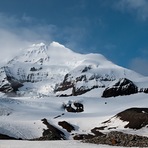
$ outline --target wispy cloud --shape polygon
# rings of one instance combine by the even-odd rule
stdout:
[[[53,35],[55,31],[56,33],[56,26],[51,24],[44,24],[36,23],[36,20],[33,18],[24,15],[20,18],[15,17],[6,15],[7,14],[0,13],[0,49],[1,53],[0,57],[0,61],[1,65],[4,61],[4,63],[9,60],[20,51],[19,49],[25,48],[31,44],[36,42],[40,42],[42,41],[50,43],[52,40],[52,33]]]
[[[130,64],[130,68],[135,71],[146,76],[148,76],[148,68],[147,67],[148,63],[148,59],[138,58],[136,58],[132,60]]]
[[[92,20],[86,17],[74,17],[70,20],[69,24],[66,24],[62,27],[58,27],[57,30],[57,34],[56,36],[57,40],[62,40],[64,45],[74,50],[81,52],[86,52],[82,49],[87,46],[84,45],[87,44],[89,38],[91,33],[92,23],[96,23],[95,21],[97,20]],[[99,22],[97,22],[98,27],[100,24],[100,26],[103,25]],[[101,21],[100,19],[99,21]]]
[[[146,20],[148,19],[148,1],[146,0],[118,0],[117,2],[116,0],[115,6],[117,9],[123,12],[127,12],[137,17],[139,18],[137,19]]]
[[[61,27],[54,24],[48,24],[43,20],[38,20],[24,14],[22,17],[10,16],[7,15],[3,13],[0,13],[0,48],[1,54],[0,59],[0,63],[5,62],[9,60],[15,55],[19,52],[19,49],[25,48],[31,44],[40,42],[44,42],[49,44],[52,41],[58,41],[63,44],[72,49],[75,49],[82,50],[81,46],[80,46],[83,42],[84,41],[85,42],[88,36],[90,30],[91,22],[86,18],[73,18],[71,24],[72,25],[66,25]]]

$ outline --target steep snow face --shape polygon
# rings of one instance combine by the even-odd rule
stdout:
[[[24,50],[18,55],[10,61],[8,63],[5,67],[7,67],[1,73],[2,77],[1,78],[2,86],[4,82],[3,79],[5,78],[9,85],[8,75],[12,80],[12,78],[21,83],[23,83],[24,86],[19,89],[21,91],[32,91],[37,92],[48,95],[53,94],[55,90],[58,86],[63,87],[61,83],[69,82],[70,86],[64,89],[64,91],[72,87],[73,83],[76,83],[77,89],[80,90],[90,90],[99,87],[104,87],[110,83],[110,82],[120,78],[126,77],[132,80],[138,80],[141,76],[134,72],[116,65],[106,59],[103,55],[99,54],[82,54],[76,53],[62,45],[56,42],[52,42],[50,45],[46,45],[43,43],[38,44],[34,44],[27,49]],[[65,88],[65,83],[64,86]]]
[[[74,68],[75,67],[77,67],[83,60],[83,56],[80,54],[76,53],[62,45],[56,42],[52,42],[49,47],[48,49],[48,53],[50,56],[51,57],[50,62],[51,65],[60,65],[67,66],[71,69],[70,70]]]
[[[20,63],[20,62],[24,63],[22,62],[29,63],[36,63],[40,62],[40,64],[43,64],[43,62],[47,61],[45,62],[49,61],[49,57],[46,52],[47,52],[47,46],[45,44],[41,43],[39,44],[34,44],[24,51],[21,51],[23,52],[19,55],[15,57],[15,58],[8,62],[8,65],[15,64],[18,62]]]

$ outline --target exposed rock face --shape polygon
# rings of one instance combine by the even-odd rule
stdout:
[[[72,125],[65,121],[60,121],[62,122],[57,122],[59,123],[57,124],[61,126],[69,132],[76,130],[75,129]]]
[[[39,138],[33,139],[34,140],[64,140],[65,138],[65,137],[64,133],[52,125],[47,121],[48,120],[44,118],[43,120],[42,118],[43,123],[46,125],[48,129],[44,129],[43,134],[43,136]]]
[[[98,130],[100,130],[101,129],[96,127],[91,130],[91,131],[94,135],[95,133],[95,136],[103,136],[104,134]]]
[[[146,126],[147,124],[148,126],[148,108],[131,108],[129,109],[128,109],[124,111],[117,114],[116,116],[120,118],[121,120],[126,121],[129,123],[124,127],[126,128],[139,129]]]
[[[67,89],[71,89],[71,94],[67,95],[68,96],[75,96],[83,94],[93,89],[100,87],[104,87],[106,86],[100,83],[100,85],[97,84],[97,80],[98,81],[96,77],[91,77],[91,79],[88,79],[86,75],[84,74],[80,74],[80,76],[78,76],[73,80],[71,79],[74,79],[70,77],[72,77],[71,74],[66,74],[63,82],[56,86],[58,87],[55,88],[55,92],[69,90]],[[90,83],[92,82],[92,83],[90,86],[89,83]],[[60,95],[63,96],[65,95]]]
[[[103,93],[102,97],[114,97],[122,95],[128,95],[136,93],[138,93],[138,88],[133,82],[126,78],[123,78],[121,79],[116,83],[112,86],[106,88]]]
[[[148,93],[148,88],[141,88],[139,92],[141,92]]]
[[[0,139],[3,140],[19,140],[15,138],[14,137],[10,137],[10,136],[4,134],[0,134]]]
[[[22,87],[23,85],[20,81],[13,77],[12,73],[10,72],[8,67],[2,67],[0,70],[0,75],[1,79],[0,84],[0,91],[4,93],[9,93],[17,91],[19,87]]]
[[[148,108],[130,108],[128,109],[127,109],[117,114],[113,117],[106,121],[102,123],[104,127],[104,129],[99,129],[102,130],[109,130],[111,129],[118,130],[119,122],[119,120],[123,123],[122,128],[125,129],[123,128],[128,128],[136,130],[138,130],[144,127],[148,127]]]
[[[134,147],[148,147],[148,137],[141,136],[128,134],[123,133],[121,132],[113,131],[105,135],[92,138],[93,139],[87,139],[83,141],[89,143],[102,144],[106,144],[115,146],[119,146]]]
[[[105,135],[103,133],[99,131],[100,129],[96,127],[91,130],[92,134],[77,134],[72,138],[75,140],[80,140],[91,139],[95,137],[99,137]]]
[[[82,103],[78,102],[74,102],[70,101],[68,103],[63,105],[64,109],[65,109],[69,112],[72,112],[77,113],[75,112],[79,113],[77,112],[83,112],[84,111],[84,107]]]
[[[148,93],[148,89],[147,87],[144,91],[144,93]]]

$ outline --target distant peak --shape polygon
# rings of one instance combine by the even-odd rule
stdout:
[[[30,47],[41,47],[46,45],[42,42],[41,43],[35,44],[34,44]]]
[[[61,47],[65,48],[65,46],[57,42],[53,41],[50,45],[50,46],[57,47]]]
[[[29,51],[29,52],[37,50],[37,51],[40,50],[47,50],[48,48],[48,46],[42,42],[41,43],[33,44],[29,47],[28,46],[27,51]]]

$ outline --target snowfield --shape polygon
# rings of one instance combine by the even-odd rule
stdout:
[[[1,113],[0,120],[0,128],[1,134],[5,134],[13,137],[25,139],[29,139],[36,138],[42,136],[43,129],[48,128],[42,123],[41,119],[46,118],[48,122],[55,126],[66,134],[66,139],[72,139],[71,134],[80,133],[78,134],[85,133],[85,134],[90,133],[92,128],[102,126],[102,122],[106,121],[118,113],[128,108],[135,107],[147,107],[148,101],[147,94],[141,93],[127,96],[123,96],[112,98],[90,97],[86,97],[86,94],[78,97],[40,97],[36,96],[30,97],[10,97],[12,98],[2,97],[0,98],[1,106],[0,115]],[[80,113],[72,113],[65,111],[62,104],[70,102],[68,101],[75,102],[81,102],[84,106],[84,112]],[[138,130],[125,129],[124,127],[125,123],[118,119],[114,119],[115,125],[119,128],[115,130],[117,130],[125,132],[148,136],[148,129],[146,128]],[[62,129],[58,124],[59,121],[66,121],[74,126],[76,130],[71,133],[67,135],[66,130]],[[59,118],[54,118],[58,116],[61,115]],[[88,96],[92,94],[89,92]],[[103,132],[108,132],[107,130]]]
[[[88,148],[119,148],[116,146],[100,145],[90,144],[83,143],[78,141],[74,141],[70,140],[66,141],[34,141],[36,142],[28,141],[4,141],[0,140],[0,148],[26,148],[30,147],[35,148],[50,148],[48,147],[53,148],[83,148],[81,147]],[[119,147],[122,148],[124,147]]]

